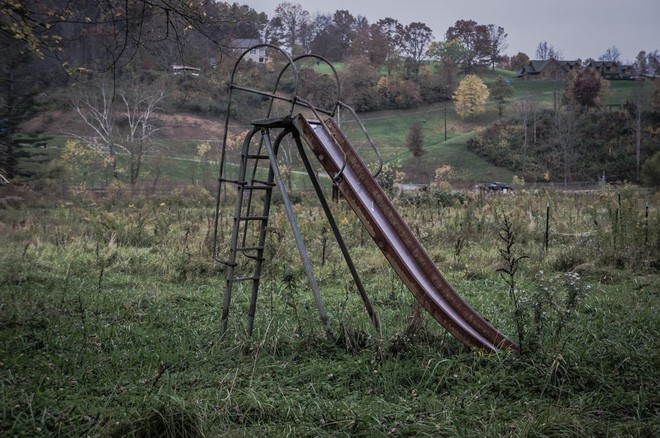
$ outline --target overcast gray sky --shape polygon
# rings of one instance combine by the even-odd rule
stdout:
[[[539,42],[546,41],[563,53],[565,59],[577,59],[598,58],[609,47],[616,46],[621,53],[622,61],[633,61],[640,50],[650,51],[660,49],[660,0],[455,0],[449,1],[433,0],[289,0],[289,3],[298,3],[313,16],[317,13],[333,13],[337,10],[347,10],[354,16],[363,15],[372,23],[382,18],[391,17],[405,25],[414,22],[423,22],[432,29],[436,40],[442,40],[448,27],[460,19],[471,19],[480,24],[495,24],[503,27],[508,34],[509,48],[504,52],[511,55],[521,51],[533,58]],[[264,12],[270,17],[281,0],[238,0],[239,3],[246,4],[259,12]]]

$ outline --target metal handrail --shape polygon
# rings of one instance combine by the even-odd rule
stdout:
[[[369,144],[375,153],[377,158],[379,162],[378,170],[372,175],[375,179],[379,175],[383,168],[384,162],[380,153],[376,147],[375,144],[355,111],[352,107],[346,104],[341,101],[337,101],[337,105],[348,110],[356,121],[366,137]]]
[[[322,56],[313,54],[304,54],[293,58],[292,63],[284,66],[280,72],[276,81],[275,90],[276,91],[284,74],[290,65],[296,66],[296,63],[304,59],[316,59],[328,65],[332,71],[336,85],[336,98],[331,110],[319,107],[305,99],[296,95],[293,104],[294,107],[298,105],[311,110],[318,121],[327,131],[327,126],[321,117],[319,113],[325,114],[331,117],[335,115],[340,102],[341,85],[337,70],[331,62]],[[346,166],[346,156],[344,152],[343,157],[343,162],[338,173],[332,179],[335,184],[338,184],[341,180],[343,172]]]
[[[232,101],[234,89],[240,90],[263,95],[271,97],[271,104],[269,110],[269,115],[272,107],[272,103],[275,99],[286,100],[285,96],[275,95],[275,89],[272,93],[241,86],[235,84],[236,73],[240,63],[252,50],[260,48],[270,48],[282,54],[287,61],[286,66],[293,65],[295,82],[294,91],[294,97],[297,93],[298,81],[298,71],[291,57],[279,47],[269,44],[257,44],[245,50],[238,58],[234,64],[230,78],[227,106],[225,119],[221,153],[218,172],[218,189],[216,199],[216,213],[214,223],[213,254],[213,258],[218,261],[218,229],[220,214],[220,208],[224,175],[225,171],[226,152]],[[291,102],[293,111],[293,102]]]
[[[339,103],[341,90],[341,84],[337,70],[331,62],[322,56],[313,54],[305,54],[293,58],[293,66],[297,62],[304,59],[311,58],[319,60],[328,65],[332,71],[336,85],[336,98],[331,110],[329,110],[312,105],[306,101],[310,109],[313,107],[318,111],[330,116],[330,117],[334,117]],[[283,67],[278,76],[275,87],[276,91],[281,79],[289,65],[289,63]]]

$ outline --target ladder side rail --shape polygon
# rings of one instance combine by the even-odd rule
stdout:
[[[238,179],[237,190],[231,236],[229,256],[228,260],[223,262],[227,267],[225,294],[223,300],[223,308],[221,320],[221,336],[225,336],[227,329],[227,325],[234,280],[234,270],[236,266],[237,247],[239,234],[241,223],[239,219],[242,211],[243,193],[246,185],[240,183],[244,181],[246,172],[245,159],[251,140],[261,130],[255,126],[249,133],[244,140],[242,152],[242,156]]]
[[[221,214],[221,202],[223,187],[226,192],[225,176],[226,154],[229,126],[234,90],[240,90],[252,93],[261,94],[266,93],[259,90],[241,86],[236,83],[236,74],[241,61],[253,50],[262,48],[271,49],[281,54],[286,61],[285,66],[285,70],[289,66],[293,67],[294,83],[294,88],[292,96],[297,95],[298,87],[298,69],[290,56],[284,50],[277,46],[270,44],[258,44],[248,48],[242,52],[236,60],[233,66],[228,87],[228,96],[222,143],[219,163],[218,176],[218,188],[216,196],[216,200],[214,224],[214,232],[212,256],[214,260],[220,261],[218,257],[218,231]],[[284,96],[275,96],[275,93],[271,93],[271,99],[282,98]],[[271,100],[271,107],[273,101]]]
[[[267,232],[268,220],[272,203],[272,190],[267,190],[264,195],[264,200],[262,214],[263,219],[260,223],[257,254],[253,281],[248,313],[248,318],[247,329],[248,335],[252,335],[257,301],[263,262],[264,262],[264,254]],[[269,166],[268,175],[266,183],[272,187],[274,183],[275,174],[272,166]],[[276,158],[282,141],[277,139],[273,146],[273,153]],[[283,137],[288,134],[287,129],[279,134]],[[267,131],[268,137],[270,140],[269,131]],[[260,144],[263,144],[263,135]]]

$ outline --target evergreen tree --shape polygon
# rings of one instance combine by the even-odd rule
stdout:
[[[408,134],[406,146],[412,153],[414,157],[418,157],[422,156],[425,152],[423,148],[424,144],[423,131],[422,127],[422,123],[417,122],[412,125]]]
[[[499,118],[501,119],[503,115],[503,111],[506,107],[508,103],[508,99],[513,96],[514,90],[512,86],[508,83],[500,76],[497,81],[490,87],[490,96],[491,100],[495,101],[498,109]]]

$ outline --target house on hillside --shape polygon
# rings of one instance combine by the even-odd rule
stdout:
[[[244,58],[252,61],[256,63],[262,64],[266,62],[267,56],[266,48],[264,47],[252,48],[260,43],[259,39],[233,39],[229,45],[230,48],[239,54],[249,49],[251,49],[249,53]]]
[[[581,68],[581,60],[576,60],[562,61],[552,58],[548,60],[531,60],[520,70],[516,76],[518,78],[528,80],[558,80],[565,79],[571,71],[579,71]]]
[[[611,80],[634,79],[637,75],[635,68],[630,65],[623,65],[618,62],[612,61],[590,61],[585,67],[590,67],[600,73],[603,78]]]
[[[619,68],[619,79],[623,79],[628,80],[637,78],[638,76],[637,72],[634,66],[630,65],[620,65]]]

